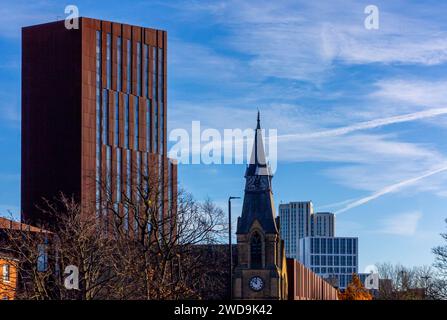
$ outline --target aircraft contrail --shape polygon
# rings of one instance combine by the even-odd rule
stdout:
[[[344,127],[333,129],[326,130],[317,132],[297,134],[290,134],[282,135],[278,136],[278,140],[305,139],[303,138],[316,138],[331,137],[343,135],[347,134],[351,132],[361,130],[370,129],[387,125],[417,120],[427,118],[434,117],[440,115],[447,114],[447,108],[436,108],[427,110],[408,114],[372,120]]]
[[[384,195],[398,190],[405,186],[410,185],[420,180],[433,175],[447,170],[447,165],[443,165],[445,166],[435,169],[431,170],[427,172],[422,175],[409,179],[400,182],[383,188],[383,189],[379,190],[368,196],[352,202],[343,208],[335,212],[335,214],[338,214],[359,206]]]

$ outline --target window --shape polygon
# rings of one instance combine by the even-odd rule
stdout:
[[[106,185],[107,195],[110,195],[112,190],[111,189],[111,178],[112,172],[111,174],[112,169],[112,165],[111,152],[112,154],[111,146],[106,146]]]
[[[137,42],[137,62],[136,60],[137,67],[136,72],[137,70],[137,95],[141,96],[141,43],[139,42]]]
[[[118,92],[115,92],[114,96],[115,112],[115,121],[114,136],[114,140],[115,146],[118,146],[119,144],[119,96]]]
[[[124,144],[125,148],[129,149],[129,95],[126,95],[125,99],[124,112]]]
[[[122,85],[122,61],[122,41],[121,37],[118,37],[117,40],[117,83],[117,91],[121,91]]]
[[[342,254],[346,254],[346,239],[340,239],[340,253]]]
[[[143,83],[144,89],[143,94],[147,97],[145,98],[149,98],[149,49],[148,45],[144,44],[143,48],[144,64],[143,69],[144,67],[143,74]]]
[[[130,150],[126,150],[126,197],[131,200],[131,154]],[[126,204],[125,208],[124,227],[125,231],[128,231],[129,225],[129,208],[127,204]]]
[[[48,266],[48,262],[47,245],[45,244],[39,244],[38,247],[37,267],[37,269],[38,272],[43,272],[47,271]]]
[[[325,254],[326,252],[327,254],[326,247],[326,240],[327,239],[324,238],[320,239],[321,243],[321,253]]]
[[[262,244],[261,237],[256,231],[252,236],[250,242],[250,248],[251,264],[251,268],[261,268],[262,266]]]
[[[131,63],[132,59],[131,58],[131,41],[129,40],[126,41],[127,53],[127,85],[126,92],[129,93],[131,92],[131,78],[132,80]]]
[[[96,30],[96,201],[97,205],[96,209],[99,214],[100,208],[100,197],[101,165],[101,71],[101,66],[102,62],[101,55],[101,32]]]
[[[134,113],[134,146],[135,150],[138,150],[139,148],[139,97],[135,96],[134,99],[134,104],[135,108]]]
[[[103,121],[102,126],[103,140],[103,144],[109,144],[108,133],[109,129],[108,122],[109,117],[108,106],[108,90],[104,88],[103,92],[102,111]]]
[[[163,102],[164,98],[163,91],[164,87],[163,78],[164,63],[163,58],[163,50],[162,48],[158,48],[158,68],[157,72],[158,76],[158,95],[157,97],[159,101]]]
[[[151,107],[150,100],[147,100],[146,105],[146,150],[147,152],[151,152],[151,143],[150,145],[152,135],[151,132],[151,120],[150,122],[151,114]]]
[[[321,239],[317,238],[315,240],[315,253],[320,253],[320,240]]]
[[[3,281],[6,282],[10,282],[10,265],[6,264],[4,264],[2,270],[3,268]]]
[[[121,150],[122,149],[118,148],[116,150],[116,160],[117,164],[116,173],[116,201],[119,202],[121,201],[121,167],[122,159]]]
[[[157,59],[157,51],[155,47],[152,47],[152,94],[153,92],[152,97],[156,102],[157,98],[157,69],[156,71],[157,65],[156,63]]]
[[[111,34],[109,33],[107,33],[106,38],[106,47],[107,45],[106,54],[106,68],[107,84],[107,88],[110,89],[111,87],[111,77],[112,79],[111,70]]]
[[[159,150],[160,154],[164,154],[164,107],[163,103],[160,103],[160,111],[159,109],[160,115],[160,143],[159,147],[160,151]]]

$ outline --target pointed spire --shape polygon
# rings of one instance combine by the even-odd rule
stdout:
[[[257,120],[257,126],[255,130],[254,142],[251,155],[250,162],[251,170],[249,170],[251,174],[260,175],[271,175],[267,164],[262,135],[262,132],[260,124],[260,113],[258,109]]]

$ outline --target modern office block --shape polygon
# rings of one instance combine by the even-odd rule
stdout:
[[[319,237],[335,237],[335,214],[328,212],[317,212],[312,215],[311,223],[312,225],[311,230],[312,228],[312,236]]]
[[[312,226],[313,205],[311,201],[307,201],[303,202],[293,202],[279,205],[279,213],[281,224],[281,236],[285,242],[286,255],[288,258],[299,259],[299,239],[312,235],[311,225]]]
[[[22,165],[21,204],[23,221],[33,225],[47,224],[49,218],[35,207],[42,205],[42,198],[52,199],[62,192],[86,204],[99,203],[104,196],[103,185],[114,192],[114,199],[119,204],[121,195],[129,190],[131,185],[139,182],[139,175],[129,168],[137,168],[136,172],[155,168],[159,173],[163,213],[167,210],[167,203],[176,192],[176,166],[167,157],[166,131],[167,117],[167,35],[165,31],[87,18],[79,18],[79,29],[66,29],[62,21],[22,28]]]
[[[300,240],[300,256],[299,261],[312,270],[320,276],[327,279],[343,290],[351,280],[353,273],[358,273],[358,238],[354,237],[305,237]]]

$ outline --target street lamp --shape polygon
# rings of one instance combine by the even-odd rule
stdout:
[[[427,275],[421,277],[424,281],[424,295],[423,299],[427,299],[427,295],[429,283],[429,281],[431,277]]]
[[[230,301],[232,298],[233,289],[232,276],[232,236],[231,219],[232,221],[231,212],[231,200],[236,199],[240,199],[240,197],[236,197],[230,196],[228,200],[228,226],[229,246],[229,283],[230,281],[229,290],[230,290],[229,295]]]

